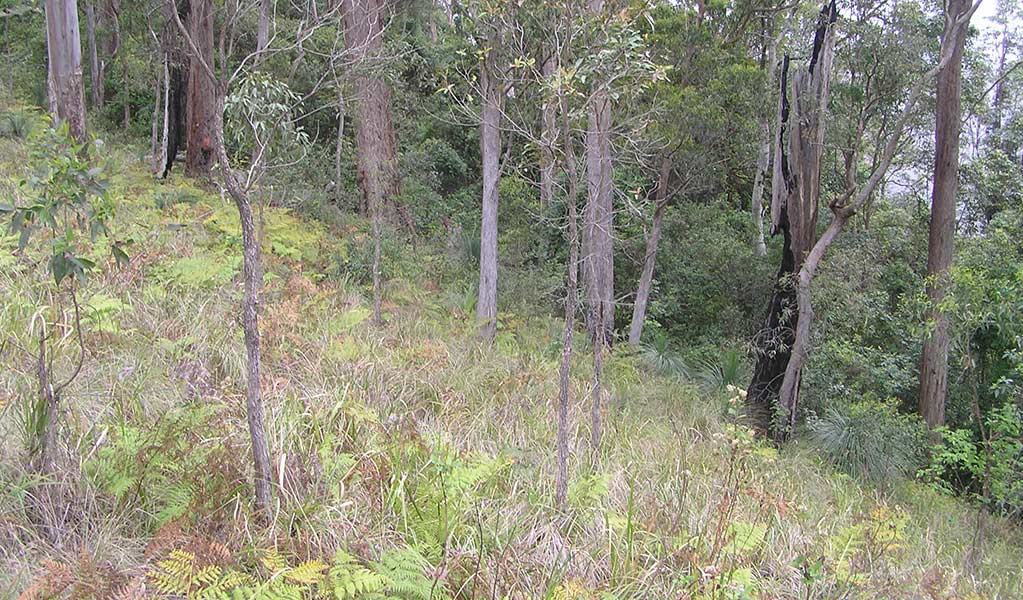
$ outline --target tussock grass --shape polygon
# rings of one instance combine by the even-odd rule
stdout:
[[[213,564],[257,573],[257,552],[272,548],[296,560],[333,556],[339,548],[369,562],[388,549],[415,547],[429,563],[426,575],[459,598],[1016,598],[1023,595],[1019,569],[1023,548],[1017,528],[989,518],[984,539],[975,539],[976,510],[907,481],[882,492],[835,470],[798,441],[780,453],[755,441],[731,417],[730,393],[720,388],[737,368],[730,359],[710,377],[679,377],[639,356],[617,351],[608,359],[606,441],[597,458],[588,449],[590,365],[582,335],[572,370],[570,504],[564,512],[553,505],[559,323],[540,308],[505,311],[494,348],[475,341],[470,293],[440,286],[448,265],[442,257],[391,256],[401,264],[386,287],[386,325],[376,328],[367,318],[367,291],[357,278],[329,277],[328,257],[343,252],[352,233],[287,217],[290,239],[317,239],[318,255],[268,251],[262,325],[265,359],[264,390],[276,493],[270,525],[259,526],[250,513],[247,438],[242,407],[244,356],[237,311],[241,294],[236,277],[217,271],[239,250],[224,241],[222,224],[207,221],[225,207],[218,195],[177,179],[157,184],[121,155],[111,180],[121,208],[115,225],[138,241],[128,270],[105,270],[82,293],[117,299],[122,305],[104,332],[89,332],[86,368],[66,393],[61,480],[41,483],[25,471],[25,433],[18,414],[33,394],[31,316],[44,303],[45,275],[31,255],[11,256],[11,240],[0,240],[0,328],[8,345],[0,360],[0,481],[0,588],[15,594],[42,583],[62,584],[64,597],[105,597],[123,589],[137,589],[154,563],[180,547]],[[103,448],[124,448],[126,431],[158,429],[173,437],[148,439],[132,463],[143,478],[119,496],[94,475]],[[189,449],[209,449],[195,463],[169,440],[184,439]],[[183,515],[163,521],[154,508],[181,503]],[[153,198],[175,196],[165,185],[196,201],[157,204]],[[14,142],[0,140],[5,166],[19,150]],[[190,256],[193,278],[168,276]],[[155,486],[190,490],[177,496]],[[66,315],[50,315],[48,321],[67,323]],[[145,470],[163,460],[163,472]]]

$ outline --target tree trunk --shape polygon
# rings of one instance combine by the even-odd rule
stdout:
[[[162,147],[162,162],[159,169],[160,176],[166,178],[170,171],[185,140],[186,124],[185,108],[187,91],[187,76],[188,54],[182,46],[181,36],[176,24],[177,20],[188,21],[187,6],[178,6],[174,0],[165,0],[163,7],[164,27],[161,34],[161,45],[165,60],[164,87],[164,117]]]
[[[97,45],[96,30],[96,22],[95,9],[92,2],[86,2],[85,8],[87,31],[87,38],[89,47],[91,91],[91,99],[93,108],[98,109],[102,106],[103,98],[102,76]]]
[[[370,72],[373,67],[372,62],[382,48],[384,0],[342,0],[343,19],[346,45],[358,62],[360,71],[354,78],[356,109],[356,146],[358,157],[357,180],[363,192],[365,210],[369,211],[371,199],[378,197],[385,203],[398,194],[396,142],[390,103],[390,88],[381,77]]]
[[[157,75],[154,92],[154,104],[151,121],[150,158],[150,167],[153,173],[157,173],[159,168],[163,163],[162,152],[162,147],[160,141],[160,135],[161,114],[165,109],[166,101],[164,92],[166,75],[166,61],[165,59],[157,71]]]
[[[613,182],[610,137],[612,104],[607,90],[598,88],[590,98],[588,109],[588,125],[586,135],[587,202],[585,212],[583,236],[583,272],[586,285],[587,313],[587,325],[594,340],[599,339],[602,345],[610,346],[613,340],[614,317],[613,220]],[[590,11],[596,13],[604,10],[604,0],[589,0],[588,6]]]
[[[759,150],[751,204],[751,211],[755,227],[754,242],[754,252],[756,256],[764,257],[767,253],[764,231],[763,208],[763,196],[771,146],[771,140],[770,127],[765,119],[761,124],[761,142]]]
[[[260,0],[260,6],[259,19],[257,27],[257,43],[256,47],[257,55],[255,59],[257,64],[262,62],[263,56],[262,55],[265,51],[269,42],[269,30],[270,18],[273,7],[273,0]]]
[[[772,184],[772,233],[782,232],[784,236],[782,260],[764,327],[756,336],[757,362],[747,396],[749,415],[755,430],[781,440],[789,433],[788,424],[794,420],[802,358],[790,366],[799,327],[808,327],[809,323],[799,323],[803,315],[809,316],[809,302],[802,303],[806,310],[800,311],[799,293],[802,280],[801,272],[807,255],[815,246],[821,163],[824,133],[824,115],[826,111],[834,46],[834,24],[837,18],[837,9],[833,1],[820,12],[811,58],[806,71],[796,73],[791,82],[791,104],[789,100],[789,58],[784,58],[780,79],[779,118],[775,141],[775,163]],[[776,427],[775,413],[779,407],[783,413],[782,427]],[[790,367],[795,369],[796,378],[789,378]],[[794,384],[794,388],[785,388],[785,383]]]
[[[47,52],[51,77],[53,106],[57,109],[54,117],[56,122],[67,122],[71,136],[79,142],[86,142],[86,131],[84,93],[81,60],[81,50],[77,4],[76,0],[45,0],[45,9],[47,32]]]
[[[499,43],[496,36],[491,36],[490,49],[481,66],[480,83],[482,91],[481,130],[480,138],[482,169],[482,217],[480,239],[480,263],[478,296],[476,317],[481,339],[490,343],[496,334],[497,318],[497,276],[498,214],[500,171],[501,135],[500,131],[503,87],[496,74],[496,49]]]
[[[650,233],[647,239],[644,257],[644,265],[638,285],[630,327],[629,338],[629,346],[636,347],[640,344],[652,283],[661,230],[662,219],[667,206],[667,185],[672,166],[671,158],[663,156],[661,164],[655,199],[655,210],[653,216]]]
[[[541,139],[540,156],[540,202],[541,208],[544,212],[551,205],[554,195],[554,178],[555,162],[553,148],[554,140],[556,133],[556,108],[552,102],[545,102],[542,107]],[[543,57],[542,70],[542,75],[546,81],[554,76],[555,68],[555,57],[551,55]]]
[[[961,69],[966,36],[953,34],[957,20],[971,9],[970,0],[948,0],[941,54],[951,51],[951,59],[938,74],[936,108],[934,177],[928,248],[927,278],[927,292],[930,304],[927,316],[928,323],[933,323],[933,329],[924,341],[920,372],[919,411],[928,427],[934,428],[944,424],[948,380],[949,319],[940,306],[947,293],[949,282],[949,271],[952,263],[956,212],[955,194],[958,180],[960,123]]]
[[[188,121],[185,172],[191,177],[209,178],[215,158],[213,144],[214,126],[217,119],[216,109],[215,82],[211,74],[203,66],[204,62],[211,70],[214,66],[214,49],[212,0],[191,0],[188,24],[189,33],[201,57],[192,57],[189,63],[189,74],[187,88],[187,117]]]
[[[269,453],[261,391],[261,359],[260,334],[258,325],[259,295],[262,283],[261,252],[250,199],[239,183],[230,165],[223,142],[223,103],[226,90],[222,90],[215,98],[212,128],[210,132],[214,140],[216,154],[224,182],[238,210],[242,234],[244,295],[242,311],[242,321],[247,359],[246,390],[246,411],[253,455],[254,475],[254,487],[257,510],[264,515],[268,514],[271,501],[271,479]]]
[[[563,345],[559,373],[559,393],[557,431],[557,453],[558,465],[556,485],[556,503],[561,508],[565,507],[567,498],[568,478],[568,412],[570,397],[570,373],[573,344],[575,314],[578,301],[579,239],[577,209],[579,180],[569,122],[569,112],[563,94],[559,94],[566,170],[568,175],[566,204],[568,223],[568,238],[569,254],[567,266],[565,301],[565,319],[563,333]]]

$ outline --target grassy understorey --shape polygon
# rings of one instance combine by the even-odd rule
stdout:
[[[554,445],[560,322],[520,295],[506,308],[494,348],[481,347],[475,339],[468,262],[426,239],[413,251],[389,245],[384,326],[370,323],[366,264],[367,226],[348,214],[314,220],[280,207],[260,211],[266,270],[261,322],[265,360],[263,385],[275,481],[275,503],[268,524],[252,515],[241,330],[238,223],[229,201],[178,176],[155,182],[138,159],[112,149],[104,169],[118,210],[112,230],[133,241],[130,266],[118,268],[96,255],[103,267],[79,292],[87,353],[81,373],[64,393],[59,478],[42,481],[25,468],[35,390],[37,328],[48,322],[61,353],[53,371],[67,374],[77,356],[72,309],[54,289],[39,255],[15,252],[17,239],[0,238],[0,581],[5,596],[30,598],[187,597],[264,598],[836,598],[1010,599],[1023,597],[1020,567],[1023,543],[1016,528],[910,480],[880,490],[839,472],[796,442],[778,451],[755,440],[737,421],[740,393],[716,377],[667,378],[644,356],[615,350],[606,369],[606,435],[599,457],[588,452],[589,362],[583,335],[572,372],[570,490],[567,510],[554,506]],[[28,151],[20,142],[0,140],[0,187],[9,195],[24,174]]]

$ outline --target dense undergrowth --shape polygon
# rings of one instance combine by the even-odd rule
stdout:
[[[384,326],[369,321],[366,223],[325,206],[332,219],[314,219],[271,205],[259,212],[266,266],[261,322],[265,360],[263,385],[275,481],[275,505],[268,525],[252,516],[243,395],[244,354],[238,317],[240,256],[237,220],[229,201],[178,176],[155,182],[135,156],[115,148],[103,161],[117,213],[111,228],[132,242],[130,265],[120,269],[96,255],[103,268],[80,290],[87,354],[82,372],[66,392],[59,480],[40,481],[23,467],[35,392],[33,342],[40,312],[61,331],[58,370],[70,368],[75,351],[70,311],[56,314],[39,256],[14,252],[18,241],[0,237],[0,405],[0,591],[26,598],[188,597],[233,598],[965,598],[1008,599],[1023,596],[1020,568],[1023,545],[1015,528],[911,480],[880,489],[836,470],[796,442],[780,452],[755,440],[738,421],[741,392],[725,385],[740,369],[738,354],[708,372],[666,368],[664,351],[633,355],[617,349],[606,367],[607,406],[605,443],[599,457],[587,451],[589,363],[581,351],[572,370],[570,490],[567,510],[554,508],[554,442],[560,322],[531,303],[527,285],[503,311],[495,347],[480,347],[474,334],[471,252],[432,240],[387,245]],[[27,160],[23,143],[0,139],[4,194],[12,193]]]

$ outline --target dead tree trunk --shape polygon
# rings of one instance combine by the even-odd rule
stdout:
[[[646,241],[643,269],[638,283],[629,334],[629,345],[636,348],[640,343],[651,289],[661,231],[662,220],[668,204],[667,186],[672,166],[671,157],[662,157],[655,198],[655,208],[651,224],[651,228]]]
[[[161,160],[158,172],[161,177],[167,177],[185,140],[186,125],[185,120],[185,108],[187,91],[188,55],[182,45],[181,35],[175,23],[179,20],[184,21],[188,19],[187,5],[180,6],[173,0],[165,0],[163,7],[164,25],[161,35],[161,45],[164,58],[164,97],[163,130]]]
[[[782,260],[765,323],[756,338],[757,360],[747,398],[752,425],[759,431],[777,438],[785,437],[787,426],[775,427],[775,408],[780,408],[786,423],[794,419],[795,397],[788,399],[791,406],[781,404],[780,391],[791,357],[799,318],[797,288],[793,278],[800,270],[808,253],[816,241],[820,173],[824,128],[823,118],[826,110],[834,43],[834,22],[838,18],[834,1],[821,10],[808,69],[796,74],[789,88],[789,57],[784,58],[780,78],[779,123],[775,143],[775,163],[772,190],[772,234],[783,233],[784,241]]]
[[[200,54],[201,62],[195,56],[191,56],[187,89],[187,117],[188,121],[185,172],[191,177],[209,178],[215,160],[213,143],[214,129],[216,118],[216,84],[213,73],[206,70],[201,64],[213,65],[214,42],[213,33],[213,13],[212,0],[191,0],[188,22],[188,28],[192,43]]]
[[[500,126],[504,91],[497,72],[496,57],[500,41],[498,35],[492,35],[489,43],[490,49],[481,65],[480,82],[482,99],[481,118],[482,198],[482,218],[480,234],[480,262],[478,295],[476,317],[481,339],[490,343],[496,335],[497,317],[497,251],[501,140]]]
[[[78,12],[76,0],[46,0],[44,5],[47,31],[47,50],[50,78],[52,104],[56,109],[54,116],[55,121],[68,123],[70,135],[79,142],[86,142],[86,130],[84,92],[81,59],[81,49]]]
[[[960,123],[961,69],[966,35],[957,35],[955,27],[963,15],[968,15],[971,8],[971,0],[949,0],[941,51],[952,56],[938,76],[936,107],[934,181],[933,185],[928,250],[927,277],[927,292],[930,305],[926,320],[934,325],[924,342],[921,360],[919,392],[919,411],[928,427],[933,428],[944,424],[947,389],[949,334],[949,319],[940,306],[946,295],[949,285],[949,272],[953,258],[956,211],[955,194],[958,180]]]

